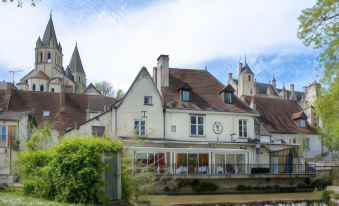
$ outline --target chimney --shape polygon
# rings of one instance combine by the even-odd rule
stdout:
[[[162,87],[168,87],[169,85],[169,55],[160,55],[157,59],[157,85],[160,91],[161,86]]]
[[[9,83],[7,83],[6,88],[6,96],[9,96],[9,98],[12,94],[12,85]]]
[[[256,110],[256,103],[255,96],[253,96],[250,103],[250,107],[254,110]]]
[[[243,63],[239,63],[239,75],[242,71],[243,67]]]
[[[296,101],[297,101],[297,97],[295,92],[294,89],[294,84],[290,84],[290,89],[291,93],[289,99],[289,100]]]
[[[232,79],[233,79],[232,74],[233,73],[228,73],[228,85]]]

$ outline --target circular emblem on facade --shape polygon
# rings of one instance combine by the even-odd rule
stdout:
[[[212,129],[215,134],[221,134],[223,130],[223,124],[222,126],[221,122],[215,122],[213,125]]]

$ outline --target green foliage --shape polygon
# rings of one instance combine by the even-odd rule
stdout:
[[[64,202],[77,203],[100,203],[105,202],[106,198],[104,190],[104,182],[103,175],[105,168],[103,154],[116,151],[122,151],[122,144],[108,139],[90,137],[86,138],[74,137],[62,140],[54,146],[47,149],[29,150],[18,153],[18,161],[20,168],[20,173],[22,177],[23,188],[24,194],[42,198]]]
[[[323,190],[326,189],[327,186],[331,185],[331,182],[325,180],[319,179],[316,180],[310,183],[311,188],[319,190]]]
[[[339,64],[337,59],[338,55],[338,50],[339,40],[338,36],[339,24],[339,1],[333,0],[317,0],[316,4],[312,8],[308,8],[302,11],[302,15],[300,15],[298,19],[300,23],[298,30],[298,38],[302,39],[304,44],[307,46],[313,45],[314,49],[321,49],[322,52],[318,58],[319,67],[324,69],[324,76],[322,80],[323,83],[327,84],[327,88],[322,91],[322,95],[316,101],[316,110],[317,118],[322,121],[321,133],[325,144],[332,152],[338,150],[339,146],[339,107],[338,103],[339,99],[339,80],[337,75],[339,70]]]
[[[322,201],[326,203],[327,205],[329,202],[331,197],[330,197],[332,193],[333,192],[329,191],[325,190],[326,191],[323,191],[322,197]]]
[[[302,11],[302,15],[298,17],[300,24],[298,28],[298,38],[302,39],[304,44],[307,46],[313,45],[314,49],[324,49],[318,59],[321,66],[325,68],[324,82],[328,82],[336,76],[338,71],[338,60],[337,62],[339,41],[338,34],[339,24],[338,20],[339,14],[339,2],[335,0],[317,0],[316,4],[312,8],[308,8]]]
[[[322,121],[322,127],[320,130],[324,143],[329,149],[333,153],[337,151],[339,147],[339,103],[338,105],[339,99],[339,78],[336,78],[334,82],[329,86],[328,90],[323,90],[321,97],[317,99],[316,104],[316,117]]]
[[[31,139],[26,143],[26,147],[30,150],[35,150],[42,149],[48,147],[48,146],[52,139],[51,134],[51,126],[47,123],[45,122],[42,127],[35,129],[33,129],[33,131]]]
[[[118,89],[115,96],[116,100],[120,100],[125,94],[122,89]]]
[[[333,179],[332,181],[332,185],[335,186],[339,186],[339,180],[337,179]]]
[[[201,182],[201,184],[198,180],[194,180],[191,185],[193,191],[198,192],[203,192],[216,191],[218,188],[218,186],[212,183],[205,182]]]
[[[241,191],[245,191],[252,190],[252,186],[250,185],[238,185],[237,188],[237,190]]]

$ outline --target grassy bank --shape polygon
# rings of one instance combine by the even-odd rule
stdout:
[[[75,206],[75,204],[57,203],[58,202],[49,201],[41,199],[30,197],[25,196],[23,195],[19,192],[12,192],[7,191],[5,192],[0,192],[0,206],[14,206],[12,205],[19,206]]]
[[[178,196],[156,195],[149,195],[140,197],[140,200],[146,200],[150,201],[152,205],[158,205],[188,203],[203,203],[226,202],[234,202],[239,201],[243,202],[248,201],[248,202],[255,201],[273,201],[282,200],[280,201],[289,200],[321,200],[322,192],[297,193],[286,193],[264,194],[246,194],[224,195],[188,195]]]

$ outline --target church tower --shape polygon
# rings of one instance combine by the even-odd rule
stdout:
[[[76,93],[84,93],[84,92],[86,88],[86,76],[79,53],[78,48],[76,43],[74,50],[69,64],[65,72],[75,83],[76,87],[75,89]]]
[[[64,72],[62,65],[63,61],[63,57],[61,44],[57,40],[52,18],[51,14],[43,36],[41,41],[40,35],[36,42],[35,55],[35,66],[36,72],[41,71],[46,74],[50,77],[61,76]]]

